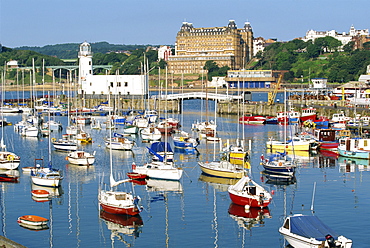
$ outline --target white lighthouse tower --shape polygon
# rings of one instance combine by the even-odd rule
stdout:
[[[84,81],[86,81],[87,76],[88,76],[93,74],[93,70],[92,59],[93,55],[91,51],[91,46],[89,43],[85,42],[84,42],[80,45],[79,54],[78,52],[79,64],[79,82],[80,86]]]

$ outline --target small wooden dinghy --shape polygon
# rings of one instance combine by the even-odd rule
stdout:
[[[45,218],[39,216],[33,215],[23,215],[25,216],[20,216],[18,219],[18,223],[33,226],[38,226],[47,225],[47,224],[49,220]]]
[[[40,198],[47,198],[49,196],[49,192],[46,190],[33,190],[31,191],[32,195],[32,196]]]

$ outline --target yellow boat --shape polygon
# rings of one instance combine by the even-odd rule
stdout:
[[[199,165],[203,173],[213,176],[229,178],[242,178],[244,175],[244,169],[240,168],[233,164],[227,161],[215,161],[211,162],[198,162]]]
[[[297,151],[309,151],[310,149],[310,142],[308,141],[303,140],[297,137],[298,138],[294,138],[290,141],[284,142],[271,140],[267,142],[266,143],[267,148],[270,149],[274,150]]]

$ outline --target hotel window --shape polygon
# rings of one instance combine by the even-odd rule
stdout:
[[[124,82],[124,87],[128,87],[128,82]]]
[[[121,87],[121,82],[117,82],[117,87]]]
[[[110,82],[110,87],[113,88],[114,84],[113,86],[113,82]]]
[[[92,83],[90,81],[90,86],[92,86]]]
[[[93,62],[89,61],[89,65],[93,64],[91,63]]]
[[[92,74],[92,70],[89,70],[89,74]]]

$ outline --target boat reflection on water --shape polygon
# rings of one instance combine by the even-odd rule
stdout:
[[[296,179],[295,175],[291,176],[278,174],[271,173],[266,171],[262,171],[261,174],[263,175],[262,180],[263,182],[264,180],[266,184],[279,185],[287,185],[294,184],[296,183]]]
[[[268,218],[272,218],[269,211],[268,207],[264,208],[252,208],[247,209],[243,206],[232,203],[231,202],[228,212],[231,218],[232,218],[237,222],[238,226],[243,228],[247,230],[249,230],[253,227],[263,227],[265,224],[265,219]]]
[[[47,225],[31,225],[23,223],[19,223],[19,227],[20,226],[25,229],[27,229],[33,231],[40,231],[49,229],[49,226]]]
[[[116,237],[121,241],[130,247],[132,245],[125,241],[124,239],[121,235],[133,236],[134,238],[138,238],[140,233],[142,232],[143,221],[140,215],[131,216],[129,215],[118,215],[109,213],[104,211],[105,210],[100,210],[100,218],[103,219],[107,226],[107,227],[111,232],[111,238],[113,242],[114,237]]]
[[[146,180],[146,190],[149,192],[159,192],[157,191],[165,192],[183,193],[183,188],[181,183],[179,181],[169,180],[149,179],[151,178],[147,179]]]
[[[45,187],[37,185],[36,185],[33,183],[31,183],[31,191],[36,190],[45,190],[49,192],[49,197],[59,197],[64,193],[62,187],[62,186],[55,188],[49,187]]]
[[[214,188],[221,192],[227,192],[230,185],[235,185],[240,179],[223,178],[219,177],[209,176],[203,173],[202,173],[199,178],[200,181],[206,182]]]
[[[338,163],[340,172],[343,173],[355,172],[357,167],[358,171],[370,171],[370,161],[366,159],[362,159],[350,158],[339,156],[338,159]]]

